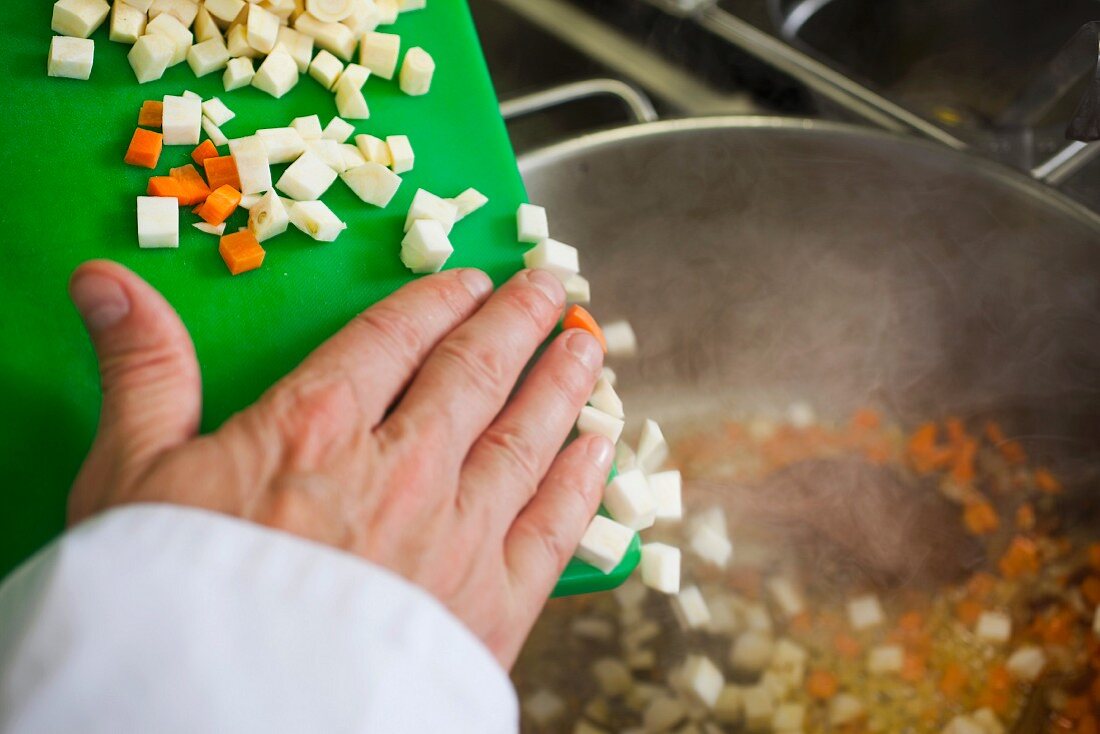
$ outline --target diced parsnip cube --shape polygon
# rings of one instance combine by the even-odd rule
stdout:
[[[373,161],[369,161],[363,165],[351,169],[341,174],[342,179],[362,201],[383,208],[387,207],[397,192],[402,182],[401,178],[386,167]]]
[[[634,357],[637,352],[637,341],[631,325],[625,320],[610,322],[602,327],[607,344],[609,357]]]
[[[85,80],[90,77],[94,61],[94,42],[90,39],[61,36],[54,36],[51,41],[48,62],[48,76]]]
[[[336,179],[337,173],[318,156],[310,151],[306,151],[290,166],[286,170],[276,184],[276,188],[291,198],[300,201],[311,201],[320,199]]]
[[[389,80],[393,78],[396,68],[400,51],[400,35],[372,31],[364,34],[360,43],[359,56],[359,63],[381,78]]]
[[[779,734],[789,734],[803,731],[805,716],[805,708],[803,704],[795,703],[782,703],[776,709],[771,722],[772,729]]]
[[[196,42],[204,42],[213,39],[218,39],[225,43],[225,39],[217,23],[207,10],[205,6],[199,8],[192,30]]]
[[[546,211],[543,207],[523,202],[519,207],[517,213],[517,236],[519,242],[535,244],[549,237],[549,230]]]
[[[979,639],[996,644],[1002,644],[1007,642],[1011,636],[1012,626],[1011,618],[1006,613],[991,611],[987,611],[982,613],[978,619],[975,629],[975,633]]]
[[[1018,649],[1011,654],[1006,662],[1006,668],[1017,679],[1026,682],[1033,682],[1040,676],[1047,663],[1046,655],[1040,647],[1033,645],[1026,645]]]
[[[259,138],[253,135],[229,141],[230,152],[235,161],[241,186],[241,194],[262,194],[272,189],[272,182],[270,165],[264,144]]]
[[[621,440],[616,444],[615,463],[619,471],[625,471],[637,468],[636,457],[632,449],[625,441]]]
[[[662,543],[655,542],[642,545],[640,568],[642,581],[647,586],[657,591],[667,594],[677,594],[680,588],[681,552],[678,548]]]
[[[601,369],[600,377],[607,379],[612,386],[616,386],[617,382],[617,375],[611,367],[605,366]]]
[[[427,0],[398,0],[398,9],[400,13],[423,9],[427,6]]]
[[[324,22],[340,22],[346,19],[352,13],[352,4],[350,0],[305,0],[305,10],[318,19]]]
[[[408,232],[415,221],[425,219],[437,221],[442,227],[445,233],[450,234],[457,216],[457,208],[449,202],[423,189],[418,189],[410,206],[403,229]]]
[[[435,69],[435,62],[429,53],[420,47],[414,47],[407,50],[399,75],[399,86],[404,93],[411,96],[421,96],[429,93]]]
[[[204,116],[208,118],[217,125],[221,126],[234,119],[235,113],[231,110],[218,98],[214,97],[202,103],[202,109]]]
[[[373,0],[352,0],[353,6],[352,12],[342,23],[350,29],[355,37],[359,38],[365,33],[375,30],[379,22],[381,15]]]
[[[142,12],[147,13],[151,8],[153,0],[125,0],[131,5]]]
[[[257,130],[255,134],[263,142],[270,164],[290,163],[296,160],[306,152],[306,143],[298,131],[292,127],[284,127],[282,128],[270,128]],[[307,196],[303,199],[310,200],[319,198],[319,196]]]
[[[342,62],[335,56],[327,50],[320,50],[309,65],[309,74],[327,90],[333,89],[344,68]]]
[[[259,5],[250,5],[247,20],[247,39],[250,46],[264,54],[269,54],[273,51],[278,38],[279,30],[281,26],[279,18]]]
[[[272,191],[268,191],[259,201],[249,209],[248,227],[260,243],[287,231],[290,222],[289,215],[279,196]]]
[[[710,659],[703,655],[689,655],[678,672],[679,681],[686,693],[709,709],[713,709],[725,684],[724,678],[720,670]]]
[[[322,138],[322,129],[318,115],[311,115],[297,118],[292,121],[291,126],[296,129],[304,140],[318,140]]]
[[[682,505],[682,481],[680,472],[676,470],[653,473],[647,477],[657,506],[656,519],[660,521],[678,521],[682,519],[683,512]]]
[[[103,23],[111,9],[105,0],[58,0],[53,7],[51,28],[55,33],[65,36],[87,39]]]
[[[828,717],[829,722],[834,728],[852,723],[864,717],[865,710],[861,701],[853,695],[844,692],[838,694],[829,702]]]
[[[355,132],[354,126],[339,117],[334,117],[323,130],[322,137],[324,139],[332,140],[338,143],[346,143]]]
[[[389,149],[391,162],[390,166],[394,172],[400,174],[413,170],[415,159],[415,155],[408,136],[404,135],[392,135],[386,137],[386,142]]]
[[[388,145],[384,141],[374,136],[366,134],[355,135],[355,143],[366,160],[384,166],[389,166],[391,162]]]
[[[162,14],[171,15],[179,21],[183,27],[190,28],[194,22],[199,9],[198,3],[193,0],[154,0],[148,12],[151,21]]]
[[[547,727],[562,717],[566,711],[565,701],[559,696],[544,688],[524,698],[521,704],[522,713],[532,722],[540,727]]]
[[[226,226],[225,221],[218,225],[211,225],[205,222],[193,223],[193,227],[204,233],[219,236],[219,237],[223,235]]]
[[[232,57],[242,57],[255,59],[264,56],[259,51],[254,48],[248,43],[247,28],[246,24],[238,24],[231,27],[226,37],[227,46]]]
[[[618,441],[625,424],[623,420],[610,415],[590,406],[585,406],[581,410],[577,420],[576,427],[580,435],[595,434],[605,436],[614,443]]]
[[[724,509],[718,506],[714,506],[698,513],[693,517],[692,524],[693,527],[709,526],[716,533],[728,539],[729,535]]]
[[[333,140],[325,139],[311,140],[306,142],[307,150],[314,153],[319,157],[331,168],[339,174],[346,171],[346,165],[340,143]]]
[[[345,171],[350,171],[355,168],[361,167],[367,163],[366,159],[354,144],[340,144],[340,150],[343,157],[343,166]]]
[[[210,15],[226,24],[230,23],[236,20],[246,6],[244,0],[205,0],[205,8]]]
[[[171,60],[175,47],[171,40],[164,36],[157,34],[151,35],[147,34],[140,37],[128,53],[128,60],[139,83],[144,83],[160,79],[164,74]]]
[[[397,20],[399,9],[399,0],[375,0],[379,13],[379,25],[393,25]]]
[[[1006,729],[991,708],[986,707],[976,711],[971,715],[971,719],[982,727],[985,734],[1005,734]]]
[[[362,88],[369,78],[370,72],[367,68],[355,63],[351,63],[343,70],[333,88],[337,88],[342,84],[358,90]]]
[[[753,630],[749,630],[737,637],[731,648],[730,655],[730,663],[736,670],[747,673],[754,673],[762,671],[769,666],[773,657],[775,646],[770,635],[766,633]]]
[[[683,588],[679,593],[672,597],[672,607],[679,624],[686,630],[701,628],[708,624],[711,618],[708,606],[698,586],[691,585]]]
[[[713,715],[716,721],[726,724],[736,724],[741,720],[742,710],[742,687],[732,684],[728,684],[723,687],[713,708]]]
[[[179,243],[179,210],[178,199],[171,197],[158,197],[138,196],[137,201],[137,218],[139,246],[143,248],[177,248]]]
[[[616,418],[621,419],[625,417],[622,401],[609,382],[601,377],[597,382],[589,398],[588,403],[595,408]]]
[[[741,698],[743,719],[747,729],[754,731],[765,730],[770,726],[774,713],[775,705],[773,693],[765,685],[756,685],[742,689]]]
[[[683,702],[665,693],[657,693],[645,705],[643,716],[643,726],[645,732],[665,732],[670,730],[684,719],[689,712]]]
[[[229,52],[221,38],[219,37],[196,44],[190,47],[187,56],[187,61],[194,74],[199,77],[225,68],[230,58]]]
[[[457,207],[458,211],[457,221],[459,221],[486,205],[489,200],[485,195],[473,188],[468,188],[457,196],[448,200]]]
[[[885,621],[885,616],[878,598],[872,594],[869,594],[848,600],[847,609],[850,626],[857,631],[868,629],[881,625]]]
[[[133,44],[144,34],[147,22],[147,15],[123,0],[115,0],[112,9],[109,36],[110,41]]]
[[[654,521],[656,510],[656,505],[644,474],[638,470],[632,470],[617,475],[604,489],[603,503],[612,518],[636,531],[651,527]]]
[[[283,51],[276,51],[267,56],[260,66],[252,80],[252,86],[266,92],[277,99],[280,98],[297,84],[299,77],[297,66],[293,59]]]
[[[223,83],[226,91],[230,91],[250,85],[253,79],[255,74],[252,60],[247,57],[232,58],[228,63],[226,70],[223,76]]]
[[[202,99],[201,95],[189,90],[184,90],[180,96],[191,99],[195,99],[201,103]]]
[[[249,194],[247,195],[242,195],[239,207],[246,210],[251,210],[255,205],[259,203],[263,196],[259,194]],[[281,202],[283,200],[279,197]]]
[[[602,694],[608,697],[614,697],[622,695],[629,691],[632,685],[632,676],[630,670],[621,660],[609,657],[604,657],[596,660],[591,667],[591,671]]]
[[[527,268],[546,270],[559,279],[563,284],[579,272],[579,256],[575,247],[548,238],[543,240],[524,254],[524,263]]]
[[[901,671],[904,660],[904,651],[900,645],[879,645],[870,649],[867,656],[867,667],[870,672],[875,674],[890,673],[897,673]]]
[[[173,45],[172,55],[168,65],[173,66],[184,61],[193,41],[193,35],[173,14],[163,13],[147,23],[146,34],[161,35],[168,39]]]
[[[294,25],[295,29],[313,38],[317,46],[330,52],[344,61],[350,61],[354,53],[356,45],[356,37],[348,27],[338,23],[326,23],[319,20],[307,12],[299,16]]]
[[[301,231],[317,241],[334,241],[347,226],[321,201],[301,201],[292,203],[288,211],[291,223]]]
[[[203,117],[202,126],[203,130],[214,145],[219,147],[228,144],[228,139],[221,130],[220,127],[207,117]]]
[[[413,272],[419,274],[439,271],[453,252],[453,248],[441,224],[437,220],[416,220],[402,241],[401,260]]]
[[[667,459],[669,448],[662,431],[656,422],[648,418],[643,425],[636,451],[639,463],[647,473],[651,473],[660,469]]]
[[[370,111],[365,97],[361,91],[352,84],[345,84],[342,80],[337,82],[335,95],[335,99],[338,112],[343,118],[358,120],[370,119]]]
[[[284,23],[288,22],[298,9],[299,4],[294,0],[262,0],[261,4],[267,9],[278,16]]]
[[[576,551],[576,557],[607,574],[614,570],[623,559],[634,536],[634,531],[602,515],[596,515],[589,524]]]
[[[733,546],[729,539],[708,525],[697,525],[690,534],[688,546],[698,557],[720,568],[725,568],[733,554]]]
[[[312,37],[286,26],[279,28],[276,44],[276,48],[280,47],[294,59],[301,75],[307,73],[313,58],[314,41]]]
[[[202,112],[201,101],[195,98],[181,97],[166,95],[163,99],[163,115],[162,128],[164,145],[198,145],[201,138]]]
[[[591,299],[591,291],[589,281],[584,277],[578,274],[572,277],[564,284],[566,292],[567,303],[572,304],[588,304]]]
[[[767,587],[776,605],[787,618],[792,618],[802,613],[805,609],[805,601],[793,582],[784,577],[774,577],[767,582]]]

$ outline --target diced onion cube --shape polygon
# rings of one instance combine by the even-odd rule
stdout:
[[[75,37],[55,36],[51,41],[48,62],[48,76],[86,80],[90,77],[94,61],[94,42],[89,39]]]
[[[225,91],[230,91],[250,85],[255,75],[252,59],[245,57],[232,58],[228,63],[226,70],[223,76],[223,83]]]
[[[379,77],[389,80],[393,78],[395,72],[400,51],[400,36],[392,34],[371,31],[364,34],[360,43],[360,64]]]
[[[549,237],[549,231],[546,210],[540,206],[524,203],[519,206],[517,213],[518,242],[535,244]]]
[[[283,51],[274,51],[263,61],[252,80],[252,86],[266,92],[277,99],[284,95],[297,84],[299,77],[298,69],[296,64],[289,54]]]
[[[435,69],[435,62],[429,53],[420,47],[414,47],[407,50],[399,75],[399,86],[404,93],[411,96],[420,96],[429,93]]]
[[[277,188],[291,198],[300,201],[311,201],[319,199],[331,186],[338,174],[318,156],[310,151],[306,151],[292,164],[285,171],[276,184]]]
[[[877,597],[869,594],[849,600],[847,604],[849,623],[853,630],[860,631],[881,625],[885,619],[884,613]]]
[[[347,226],[321,201],[298,201],[291,204],[288,210],[291,223],[301,231],[317,241],[334,241]]]
[[[164,145],[198,145],[201,137],[202,113],[201,101],[195,98],[181,97],[166,95],[163,99],[163,119],[162,123],[163,141]]]
[[[402,241],[401,258],[403,263],[413,272],[418,274],[438,272],[453,252],[453,248],[442,226],[438,221],[427,219],[415,220]]]
[[[636,531],[651,527],[654,523],[656,512],[656,504],[648,485],[645,475],[640,470],[631,470],[618,475],[604,488],[603,503],[611,517],[622,524]]]
[[[634,531],[602,515],[597,515],[592,519],[581,540],[576,552],[578,558],[607,574],[614,570],[623,559],[634,536]]]
[[[1012,624],[1011,619],[1006,613],[991,611],[981,613],[976,625],[975,632],[978,638],[991,643],[1000,644],[1007,642],[1011,636]]]
[[[607,342],[608,356],[619,357],[633,357],[637,352],[637,343],[634,331],[627,321],[620,320],[608,323],[603,328],[604,335]]]
[[[139,83],[144,83],[160,79],[164,74],[171,60],[175,47],[171,40],[162,35],[157,34],[151,35],[147,34],[140,37],[128,53],[128,60]]]
[[[112,7],[109,36],[110,41],[133,44],[145,33],[147,22],[147,14],[122,0],[115,0]]]
[[[685,630],[696,629],[704,626],[711,620],[711,615],[705,600],[699,588],[693,585],[683,588],[679,593],[672,597],[672,607],[679,623]]]
[[[404,135],[393,135],[386,138],[387,147],[389,148],[391,160],[391,167],[394,172],[399,174],[413,170],[415,159],[414,152],[408,137]]]
[[[552,239],[543,239],[538,245],[524,253],[524,260],[525,266],[531,269],[546,270],[559,279],[563,284],[579,272],[579,257],[576,248]]]
[[[640,567],[642,580],[645,585],[657,591],[668,594],[677,594],[680,588],[681,552],[678,548],[665,544],[655,542],[642,545]]]
[[[307,141],[322,139],[322,129],[318,115],[311,115],[294,119],[290,126],[298,131],[302,138]]]
[[[663,521],[677,521],[682,519],[682,481],[680,472],[675,470],[653,473],[647,477],[657,506],[656,519]]]
[[[385,166],[369,161],[340,175],[343,180],[362,201],[383,208],[389,205],[400,186],[402,181],[400,177]]]
[[[604,436],[614,443],[618,441],[625,424],[623,420],[610,415],[590,406],[586,406],[581,409],[576,425],[578,432],[583,435],[596,434]]]
[[[103,23],[111,9],[105,0],[58,0],[53,7],[51,28],[54,32],[64,36],[87,39]]]
[[[268,191],[259,201],[249,209],[248,227],[260,243],[287,231],[290,221],[289,215],[280,197],[276,195],[274,191]]]
[[[171,197],[158,197],[138,196],[137,204],[138,243],[141,248],[176,248],[179,244],[179,208],[178,199]]]

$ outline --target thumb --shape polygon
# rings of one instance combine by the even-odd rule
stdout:
[[[96,439],[76,481],[70,501],[70,521],[76,521],[104,507],[106,491],[125,491],[125,485],[143,472],[158,455],[196,435],[201,413],[201,381],[192,341],[175,311],[157,291],[124,266],[106,261],[93,261],[78,267],[69,284],[70,295],[87,328],[98,359],[103,399]]]

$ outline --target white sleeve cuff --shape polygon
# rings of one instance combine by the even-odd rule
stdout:
[[[375,732],[389,734],[432,732],[491,734],[517,731],[518,706],[508,677],[486,648],[433,597],[392,573],[347,554],[276,531],[206,511],[167,505],[136,505],[113,510],[78,526],[14,573],[0,589],[0,732],[235,732]]]

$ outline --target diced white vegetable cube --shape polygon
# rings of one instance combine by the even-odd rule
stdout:
[[[677,548],[663,543],[653,542],[642,545],[640,566],[642,581],[647,586],[657,591],[667,594],[675,594],[679,592],[681,571],[681,551]]]
[[[375,30],[381,18],[381,14],[376,4],[371,0],[352,0],[353,4],[352,13],[341,22],[350,29],[355,37],[360,38],[364,33]]]
[[[588,304],[591,299],[591,291],[589,281],[584,277],[578,274],[571,277],[564,285],[566,291],[567,303],[572,304]]]
[[[990,708],[986,707],[976,711],[971,715],[971,719],[982,727],[985,734],[1005,734],[1005,727]]]
[[[246,210],[251,210],[254,206],[260,202],[264,195],[258,194],[250,194],[246,195],[242,195],[240,200],[239,207]],[[279,201],[282,201],[281,197]]]
[[[791,734],[803,731],[805,716],[805,706],[797,703],[782,703],[776,709],[771,722],[772,729],[779,734]]]
[[[365,97],[361,91],[352,84],[345,84],[342,80],[337,82],[336,88],[335,99],[338,113],[344,118],[358,120],[369,119],[370,111]]]
[[[247,28],[246,24],[238,24],[231,27],[226,38],[226,42],[231,56],[236,57],[259,58],[264,55],[254,48],[248,43]]]
[[[779,576],[768,580],[767,587],[776,605],[787,618],[792,618],[802,613],[805,609],[805,603],[802,595],[790,579]]]
[[[323,22],[339,22],[344,20],[352,13],[352,4],[351,0],[305,0],[305,9],[312,15]]]
[[[881,625],[885,621],[885,616],[878,598],[873,593],[850,599],[847,604],[849,623],[853,630],[860,631]]]
[[[730,663],[738,671],[749,673],[753,673],[761,671],[768,667],[772,659],[775,647],[770,634],[754,630],[748,630],[739,636],[732,645],[730,655]]]
[[[217,37],[191,46],[187,54],[187,62],[195,75],[201,77],[218,70],[225,68],[230,58],[229,52],[221,38]]]
[[[829,722],[833,727],[843,726],[855,722],[864,716],[865,709],[861,701],[851,694],[840,692],[829,702],[828,717]]]
[[[270,54],[274,49],[281,25],[279,18],[259,5],[252,4],[249,8],[247,20],[247,39],[250,46],[264,54]]]
[[[218,98],[214,97],[202,103],[203,115],[220,127],[235,118],[235,113],[231,110]]]
[[[261,194],[270,190],[272,186],[270,164],[263,141],[254,135],[229,141],[230,152],[234,159],[242,189],[240,193],[245,194]]]
[[[236,20],[245,7],[245,2],[242,0],[205,0],[204,6],[208,13],[217,19],[227,24]]]
[[[699,512],[693,517],[692,526],[697,527],[706,526],[712,529],[716,533],[727,539],[729,536],[725,513],[722,507],[715,506]]]
[[[214,145],[219,147],[228,144],[228,139],[217,125],[207,117],[203,117],[202,126],[203,130]]]
[[[168,39],[173,45],[172,55],[168,65],[173,66],[184,61],[193,41],[193,35],[175,16],[164,12],[148,22],[146,29],[146,34],[161,35]]]
[[[963,715],[957,715],[949,721],[947,725],[943,730],[943,734],[986,734],[985,728],[970,717]]]
[[[177,248],[179,243],[179,210],[178,199],[171,197],[158,197],[138,196],[137,204],[138,243],[141,248]]]
[[[605,413],[591,406],[585,406],[581,410],[576,423],[576,428],[581,435],[596,434],[604,436],[614,443],[618,441],[622,433],[625,424],[624,420]]]
[[[601,369],[600,377],[607,379],[609,383],[614,387],[617,383],[617,375],[611,367],[605,366]]]
[[[743,688],[741,695],[742,709],[744,722],[747,728],[754,731],[765,730],[770,726],[774,713],[775,704],[773,694],[766,686],[760,685]]]
[[[366,134],[355,135],[355,143],[368,162],[372,162],[384,166],[390,166],[391,160],[388,147],[384,141],[374,136]]]
[[[289,197],[298,201],[311,201],[319,199],[331,186],[338,174],[318,156],[310,151],[306,151],[292,164],[285,171],[276,184],[277,188]]]
[[[367,163],[366,159],[355,145],[345,143],[340,145],[340,149],[343,159],[343,166],[345,171],[349,171],[355,168],[363,166]]]
[[[743,604],[741,612],[745,626],[750,630],[768,634],[770,635],[772,630],[772,621],[767,609],[762,603]]]
[[[201,101],[195,98],[181,97],[166,95],[163,99],[163,119],[162,123],[163,141],[164,145],[198,145],[201,137],[202,117]]]
[[[1026,682],[1033,682],[1040,676],[1046,665],[1047,659],[1041,647],[1033,645],[1026,645],[1018,649],[1011,654],[1006,662],[1006,668],[1017,679]]]
[[[391,167],[394,172],[399,174],[413,170],[415,159],[414,152],[408,137],[404,135],[392,135],[386,137],[386,142],[390,152],[391,163]]]
[[[259,201],[249,209],[248,226],[256,238],[260,242],[270,239],[287,231],[290,222],[289,215],[281,199],[272,191],[268,191]]]
[[[379,25],[393,25],[397,20],[399,10],[400,0],[375,0],[379,13]]]
[[[148,11],[151,20],[163,14],[168,14],[175,18],[186,28],[190,28],[196,18],[199,8],[198,2],[194,0],[154,0]]]
[[[733,546],[729,539],[709,525],[702,524],[696,526],[689,535],[688,547],[700,558],[720,568],[725,568],[733,554]]]
[[[632,676],[630,670],[621,660],[610,657],[602,657],[593,662],[591,669],[594,678],[602,694],[611,698],[625,694],[632,686]]]
[[[680,472],[676,470],[655,473],[648,476],[649,485],[657,506],[656,519],[660,521],[679,521],[682,517],[682,480]]]
[[[301,231],[317,241],[334,241],[347,226],[321,201],[299,201],[291,204],[288,210],[291,223]]]
[[[362,89],[369,78],[370,70],[360,64],[352,63],[344,68],[333,88],[339,88],[342,84],[357,90]]]
[[[164,74],[172,58],[175,47],[172,41],[165,36],[156,34],[152,35],[147,34],[140,37],[128,53],[128,60],[139,83],[144,83],[160,79]]]
[[[398,9],[400,13],[423,9],[427,6],[427,0],[398,0]]]
[[[636,451],[639,463],[646,472],[653,473],[660,469],[667,459],[669,451],[668,445],[662,431],[656,421],[648,418],[643,425]]]
[[[996,644],[1002,644],[1008,641],[1011,636],[1012,626],[1011,618],[1005,613],[993,611],[985,611],[979,617],[974,631],[979,639]]]
[[[683,702],[665,693],[659,693],[646,702],[643,717],[643,728],[645,732],[665,732],[670,730],[684,719],[688,713],[687,709]]]
[[[603,641],[610,641],[614,634],[614,625],[609,621],[593,617],[580,617],[573,620],[570,626],[571,633],[575,636],[588,639]]]
[[[285,127],[281,128],[270,128],[257,130],[255,134],[263,143],[271,165],[293,162],[306,152],[306,146],[305,141],[297,130],[292,127]],[[320,198],[316,196],[306,196],[306,200]]]
[[[888,673],[897,673],[901,671],[904,660],[904,651],[900,645],[878,645],[869,650],[867,658],[867,665],[869,672],[877,674]]]
[[[457,217],[457,207],[442,198],[423,189],[418,189],[410,206],[403,229],[408,232],[415,221],[423,219],[428,219],[440,222],[446,234],[450,233]]]
[[[435,62],[429,53],[420,47],[414,47],[407,50],[399,75],[399,86],[404,93],[411,96],[420,96],[429,93],[435,69]]]
[[[711,709],[715,706],[725,684],[724,678],[720,670],[710,659],[703,655],[689,655],[679,672],[679,680],[685,691],[700,703]]]
[[[62,36],[54,36],[51,41],[48,62],[48,76],[86,80],[90,77],[94,61],[94,42],[90,39]]]
[[[396,68],[400,51],[400,36],[393,34],[372,31],[364,34],[360,43],[359,63],[381,78],[389,80],[393,78]]]
[[[579,272],[579,256],[576,248],[552,239],[546,238],[524,254],[524,263],[527,268],[545,270],[559,279],[563,284]]]
[[[252,80],[252,86],[266,92],[277,99],[284,95],[297,84],[299,77],[298,69],[296,64],[289,54],[283,51],[274,51],[263,61]]]
[[[458,195],[449,200],[452,203],[457,207],[458,211],[457,221],[459,221],[486,205],[489,200],[485,195],[473,188],[468,188]]]
[[[300,15],[295,22],[295,29],[313,38],[317,46],[330,52],[345,61],[349,61],[353,56],[357,41],[356,37],[348,27],[338,23],[326,23],[316,18],[307,12]]]
[[[591,521],[582,538],[575,555],[581,560],[593,566],[607,574],[614,570],[623,559],[634,536],[634,531],[602,515],[597,515]]]
[[[711,618],[707,603],[700,590],[697,586],[692,585],[684,588],[672,598],[672,607],[677,620],[685,630],[696,629],[707,625]]]
[[[343,71],[343,64],[338,58],[328,51],[322,49],[314,58],[309,67],[309,74],[327,90],[332,90]]]
[[[348,141],[355,132],[354,126],[339,117],[334,117],[324,129],[322,133],[322,138],[332,140],[342,144]]]
[[[232,58],[228,63],[226,70],[223,76],[223,84],[226,91],[230,91],[250,85],[254,77],[255,73],[252,60],[247,57]]]
[[[195,228],[207,234],[219,236],[223,235],[226,226],[224,222],[216,226],[203,222],[198,222],[193,224]]]
[[[617,475],[604,489],[603,503],[612,518],[636,531],[651,527],[655,521],[656,505],[645,476],[641,471],[635,469]]]
[[[625,417],[622,401],[619,397],[610,383],[605,379],[601,377],[597,382],[589,398],[588,403],[597,409],[614,417],[621,419]]]
[[[620,440],[616,445],[615,458],[615,463],[619,471],[625,471],[637,468],[636,458],[632,448],[624,440]]]
[[[323,139],[306,141],[306,146],[308,151],[312,152],[322,159],[326,164],[339,174],[345,172],[346,166],[340,143],[333,140]]]
[[[565,701],[559,696],[546,689],[542,688],[522,700],[521,707],[523,714],[535,724],[540,727],[546,727],[562,717],[566,711]]]
[[[637,352],[637,342],[635,334],[629,322],[623,320],[619,320],[604,325],[603,330],[607,344],[609,356],[618,357],[634,357]]]
[[[105,0],[58,0],[53,7],[51,28],[55,33],[65,36],[87,39],[103,23],[111,9]]]
[[[283,26],[279,29],[275,48],[281,48],[295,60],[301,75],[308,72],[313,58],[314,42],[313,38],[287,26]]]
[[[290,126],[298,131],[302,138],[307,141],[322,139],[322,129],[318,115],[311,115],[294,119]]]
[[[770,666],[773,671],[785,678],[791,688],[802,686],[807,661],[809,656],[806,649],[787,638],[781,638],[776,642]]]
[[[546,211],[543,207],[523,202],[519,207],[517,213],[518,242],[536,244],[549,237],[549,230]]]
[[[110,41],[134,44],[144,34],[147,22],[147,14],[122,0],[115,0],[112,7],[109,36]]]
[[[723,687],[713,708],[713,715],[718,722],[728,724],[735,724],[740,721],[742,713],[742,687],[732,684],[728,684]]]
[[[195,42],[204,42],[213,39],[218,39],[225,43],[225,39],[215,20],[210,14],[205,6],[201,6],[196,16],[195,22],[192,28]]]
[[[415,221],[402,241],[401,258],[404,264],[413,272],[419,274],[439,271],[453,252],[453,248],[441,224],[437,221],[424,219]]]
[[[190,99],[195,99],[201,103],[202,99],[201,95],[189,90],[184,90],[180,96]]]
[[[399,188],[402,182],[401,178],[386,167],[377,163],[369,161],[363,165],[347,171],[340,175],[342,179],[362,201],[383,208],[389,205]]]

